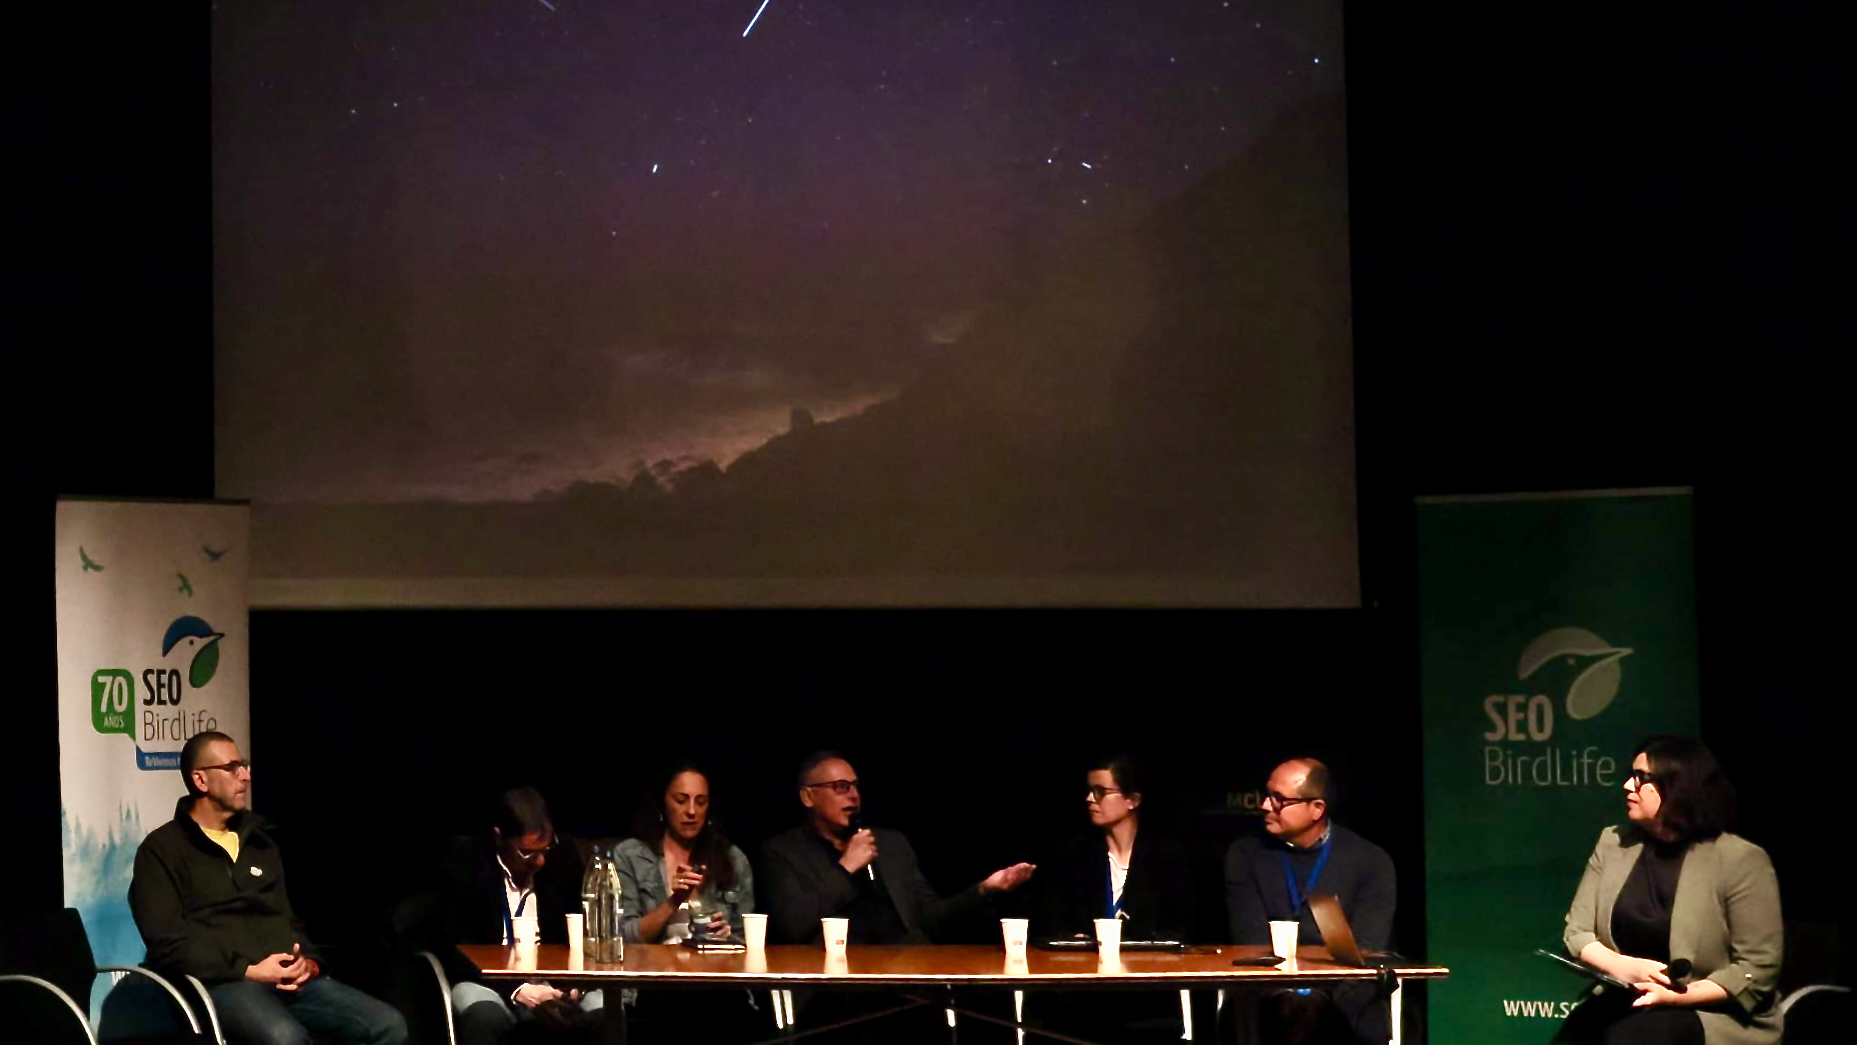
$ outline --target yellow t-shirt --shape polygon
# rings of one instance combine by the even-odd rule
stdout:
[[[203,831],[209,839],[227,851],[232,860],[236,863],[240,850],[240,842],[239,837],[235,831],[227,830],[223,831],[210,829],[202,827]]]

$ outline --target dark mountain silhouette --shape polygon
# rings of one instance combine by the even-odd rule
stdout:
[[[728,468],[729,492],[744,503],[779,504],[864,541],[876,534],[907,567],[995,573],[1059,572],[1220,574],[1262,582],[1294,601],[1293,591],[1327,592],[1326,601],[1351,601],[1355,586],[1344,114],[1339,96],[1287,111],[1253,148],[1135,227],[1077,248],[1017,302],[984,316],[943,364],[890,401],[850,418],[777,437]]]

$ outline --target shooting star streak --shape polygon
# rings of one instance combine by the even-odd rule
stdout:
[[[770,1],[771,0],[762,0],[762,3],[748,25],[744,30],[742,35],[744,39],[747,36],[754,26]]]
[[[537,0],[551,12],[557,12],[557,8],[547,0]]]
[[[1092,165],[1086,162],[1081,162],[1081,166],[1087,169],[1093,169]]]

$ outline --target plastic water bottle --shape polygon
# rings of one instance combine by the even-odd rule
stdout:
[[[601,936],[597,948],[599,962],[623,962],[624,955],[622,889],[615,861],[609,860],[604,862],[604,874],[600,884],[599,904],[601,917],[600,922]]]
[[[581,897],[583,905],[583,949],[598,960],[597,942],[599,938],[600,919],[597,906],[600,884],[604,877],[604,857],[595,849],[584,873],[581,889]]]

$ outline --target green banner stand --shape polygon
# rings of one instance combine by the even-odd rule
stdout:
[[[1581,979],[1532,953],[1537,947],[1558,950],[1567,906],[1601,828],[1624,821],[1622,783],[1635,744],[1650,733],[1698,733],[1693,504],[1688,489],[1649,489],[1420,499],[1418,509],[1428,959],[1451,967],[1452,977],[1429,988],[1430,1039],[1435,1042],[1541,1043],[1549,1040],[1581,991]]]

